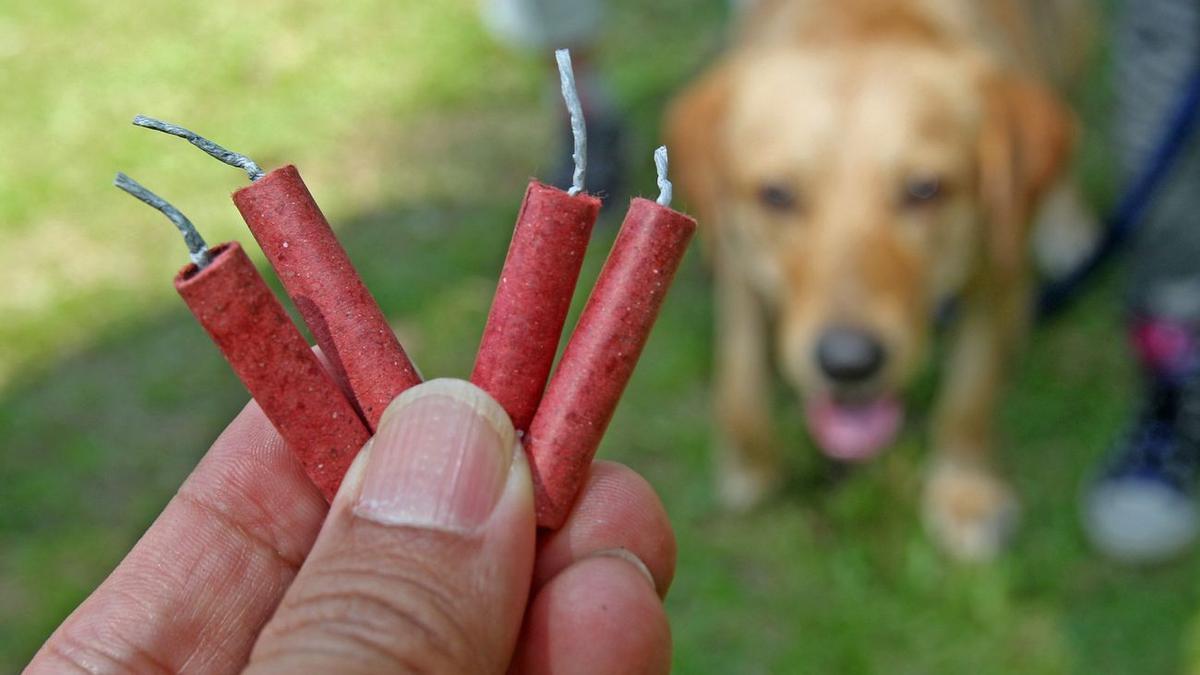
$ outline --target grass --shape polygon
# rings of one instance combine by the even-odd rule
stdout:
[[[515,56],[492,44],[476,23],[473,1],[321,3],[170,2],[136,7],[90,0],[55,0],[0,9],[0,148],[0,316],[0,638],[0,671],[14,671],[131,546],[246,395],[170,290],[169,279],[186,255],[166,221],[107,185],[121,169],[175,202],[215,241],[246,237],[225,195],[245,179],[178,141],[135,129],[127,122],[137,111],[180,121],[272,167],[287,160],[299,164],[365,277],[426,374],[466,375],[526,177],[548,174],[554,137],[550,59]],[[1132,384],[1118,313],[1119,278],[1110,278],[1066,318],[1035,334],[1002,410],[1005,457],[1024,500],[1024,527],[1011,552],[991,567],[961,567],[943,560],[916,524],[915,503],[923,458],[923,419],[885,459],[836,483],[805,480],[752,516],[722,515],[709,489],[709,288],[700,255],[690,255],[602,452],[631,464],[658,487],[675,522],[680,542],[680,570],[670,600],[678,672],[1175,673],[1200,653],[1198,562],[1194,556],[1162,569],[1131,571],[1107,564],[1089,552],[1076,523],[1078,485],[1122,424]],[[615,2],[603,55],[617,95],[631,114],[645,160],[631,179],[651,192],[650,154],[663,101],[710,54],[721,32],[723,1],[649,3]],[[598,235],[584,275],[592,279],[613,234],[611,226]],[[799,474],[811,477],[804,442],[795,424]]]

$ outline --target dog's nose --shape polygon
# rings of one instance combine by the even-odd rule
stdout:
[[[855,328],[839,327],[827,330],[820,336],[816,349],[816,358],[821,371],[834,382],[849,384],[861,382],[868,379],[878,373],[885,361],[885,351],[879,340],[868,332]]]

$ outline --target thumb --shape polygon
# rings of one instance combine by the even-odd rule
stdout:
[[[387,410],[376,433],[348,472],[315,545],[252,652],[249,672],[504,672],[512,653],[526,603],[533,562],[536,531],[529,471],[509,419],[501,407],[483,391],[462,380],[434,380],[404,392]]]

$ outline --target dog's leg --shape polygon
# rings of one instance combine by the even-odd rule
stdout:
[[[933,428],[934,455],[925,487],[923,509],[926,525],[945,550],[957,557],[970,560],[989,559],[1001,551],[1016,523],[1017,502],[1006,482],[996,474],[992,465],[993,421],[997,401],[1011,357],[1027,325],[1028,294],[1025,283],[1012,282],[998,288],[976,289],[966,304],[954,337]]]
[[[763,308],[745,277],[729,259],[729,252],[718,252],[714,259],[716,275],[716,376],[714,401],[720,437],[716,451],[716,486],[720,500],[725,507],[734,510],[746,510],[760,503],[777,485],[781,476],[781,467],[772,429],[771,410],[769,345]]]

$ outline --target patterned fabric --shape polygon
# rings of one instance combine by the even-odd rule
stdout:
[[[1179,99],[1180,93],[1200,57],[1200,3],[1195,0],[1125,0],[1115,35],[1116,141],[1123,176],[1128,182],[1149,160]],[[1185,286],[1182,293],[1200,300],[1200,199],[1200,136],[1193,138],[1166,179],[1147,218],[1141,225],[1133,245],[1131,299],[1136,309],[1157,313],[1164,299],[1177,300],[1180,290],[1169,286]],[[1193,302],[1193,318],[1200,319],[1200,302]]]

